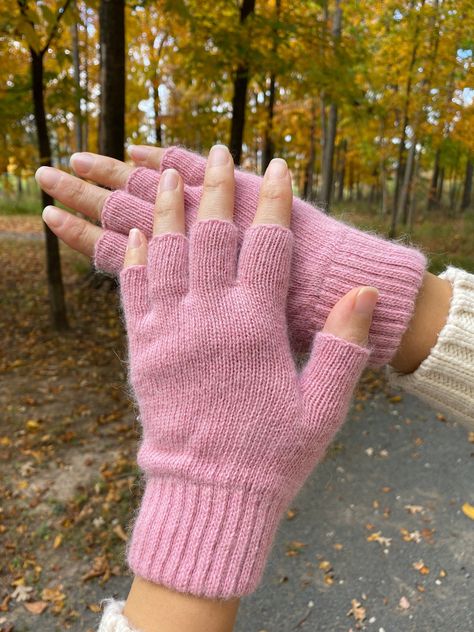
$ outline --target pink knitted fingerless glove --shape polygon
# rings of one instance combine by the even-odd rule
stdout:
[[[247,229],[237,264],[237,229],[232,223],[220,220],[197,221],[188,237],[171,233],[154,237],[149,244],[148,265],[128,267],[121,274],[121,290],[129,338],[130,378],[139,406],[144,433],[137,460],[146,475],[146,487],[128,552],[129,565],[136,575],[176,590],[212,598],[230,598],[250,593],[258,584],[280,516],[327,447],[344,420],[355,384],[368,359],[369,350],[321,332],[316,336],[308,365],[298,374],[290,351],[285,311],[292,247],[292,232],[279,226],[259,225]]]
[[[380,296],[375,312],[370,337],[372,349],[371,364],[375,366],[388,363],[396,351],[413,313],[415,300],[422,281],[426,263],[422,254],[415,250],[357,230],[328,216],[307,203],[295,198],[293,207],[292,230],[295,237],[294,253],[288,300],[288,319],[292,344],[298,349],[308,349],[315,333],[321,329],[330,310],[338,300],[354,286],[370,285],[378,288]],[[128,232],[133,227],[140,228],[148,236],[152,235],[153,209],[160,172],[138,167],[132,174],[124,191],[115,191],[108,199],[103,210],[102,223],[107,230],[97,245],[95,263],[100,270],[116,273],[122,268]],[[194,222],[201,195],[206,161],[196,154],[177,148],[170,148],[164,154],[161,169],[175,167],[184,178],[187,228]],[[258,198],[261,178],[242,171],[236,171],[235,221],[239,229],[239,240],[252,221]]]

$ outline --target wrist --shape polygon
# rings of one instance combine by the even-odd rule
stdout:
[[[399,348],[390,365],[399,372],[406,374],[414,372],[429,355],[431,350],[436,344],[439,334],[445,325],[448,317],[452,295],[452,286],[448,280],[437,277],[427,271],[424,276],[422,286],[418,295],[412,319],[403,337]]]
[[[132,585],[123,610],[123,614],[132,627],[144,632],[232,632],[239,604],[238,599],[223,601],[214,600],[197,597],[192,595],[179,593],[136,576]]]

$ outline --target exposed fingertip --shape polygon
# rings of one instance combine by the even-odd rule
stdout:
[[[354,313],[369,317],[371,317],[373,313],[379,298],[379,292],[377,288],[369,286],[359,288],[355,298],[353,307]]]
[[[285,160],[280,158],[273,158],[270,162],[265,172],[265,178],[269,180],[280,180],[288,175],[288,168],[287,164]]]
[[[213,167],[223,166],[227,164],[231,158],[231,154],[226,146],[222,144],[215,144],[211,149],[209,153],[208,160],[208,166]]]
[[[170,168],[163,171],[160,178],[158,192],[173,191],[177,189],[179,184],[180,178],[178,171],[174,168]]]
[[[145,162],[149,158],[151,153],[153,149],[152,147],[131,145],[127,148],[127,152],[130,156],[135,162]]]
[[[42,213],[42,217],[45,223],[51,228],[58,228],[63,222],[65,218],[65,213],[59,209],[53,206],[46,206]]]
[[[76,152],[71,155],[70,160],[70,165],[76,172],[85,174],[91,170],[94,165],[95,159],[93,155],[88,152]]]
[[[146,263],[146,247],[147,243],[144,234],[139,229],[133,228],[129,232],[127,243],[127,249],[126,249],[124,265],[127,267],[134,265],[142,265]]]

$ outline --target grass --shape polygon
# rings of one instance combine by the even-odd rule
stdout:
[[[411,243],[419,247],[427,254],[429,261],[429,269],[436,274],[444,270],[448,264],[474,272],[474,215],[472,211],[464,214],[436,211],[438,212],[420,213],[416,219],[410,232],[401,224],[398,230],[398,239],[406,243]],[[387,237],[389,231],[390,221],[390,216],[383,216],[364,202],[346,202],[335,206],[334,215],[366,231],[374,231]]]
[[[445,211],[430,212],[422,211],[424,202],[420,200],[418,213],[411,231],[407,230],[402,224],[399,228],[399,239],[405,242],[415,244],[420,247],[428,254],[430,271],[438,273],[450,264],[474,272],[474,211],[462,214]],[[382,216],[376,207],[364,201],[345,201],[335,205],[333,212],[335,216],[367,231],[374,231],[382,235],[388,235],[390,215]],[[33,185],[29,187],[22,195],[16,197],[10,192],[0,189],[0,215],[40,215],[42,207],[39,191],[32,191]],[[83,272],[89,270],[85,263]]]
[[[41,200],[39,194],[24,194],[18,197],[14,197],[1,191],[0,192],[0,215],[12,216],[15,215],[40,215],[42,210]]]

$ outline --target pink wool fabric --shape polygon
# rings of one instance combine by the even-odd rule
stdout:
[[[375,312],[370,337],[372,349],[371,364],[376,367],[388,363],[395,353],[410,320],[426,266],[425,258],[419,251],[360,231],[328,216],[324,212],[301,200],[295,198],[292,217],[292,230],[295,237],[294,253],[288,300],[288,319],[292,344],[296,350],[308,350],[315,332],[321,329],[330,310],[339,299],[355,286],[371,285],[378,288],[380,296]],[[115,191],[108,199],[103,210],[102,221],[106,231],[96,248],[95,263],[98,268],[115,274],[122,268],[128,232],[133,227],[141,229],[149,237],[152,231],[154,201],[161,171],[168,168],[176,168],[184,178],[187,230],[194,223],[201,196],[206,161],[200,156],[180,148],[170,148],[164,153],[160,172],[139,167],[132,173],[125,190]],[[235,219],[239,231],[239,241],[253,220],[262,178],[242,171],[236,171]]]
[[[354,388],[369,357],[369,350],[328,334],[317,333],[307,366],[298,374],[287,335],[286,302],[291,263],[292,233],[281,226],[257,225],[244,233],[241,251],[237,259],[238,230],[230,221],[208,220],[195,223],[189,237],[170,233],[154,237],[150,242],[147,266],[131,266],[121,272],[121,291],[129,338],[130,380],[138,402],[144,433],[137,460],[146,477],[146,487],[127,556],[134,574],[176,590],[210,598],[233,598],[252,592],[258,585],[280,516],[324,452],[344,420]]]

